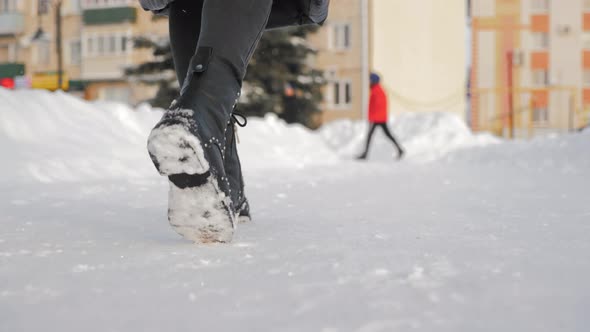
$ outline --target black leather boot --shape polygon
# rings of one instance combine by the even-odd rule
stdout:
[[[243,206],[243,202],[231,187],[240,188],[243,196],[243,180],[232,186],[226,168],[226,160],[231,153],[228,149],[228,131],[232,126],[232,112],[237,102],[246,67],[265,26],[273,0],[205,0],[203,5],[201,30],[196,53],[192,58],[179,97],[152,131],[148,140],[148,151],[158,171],[170,179],[170,189],[168,218],[174,229],[184,237],[199,243],[216,242],[227,242],[231,240],[236,223],[237,206]],[[237,176],[232,161],[228,166],[232,178]],[[241,169],[237,158],[237,168],[241,180]]]
[[[245,187],[237,148],[239,141],[237,133],[238,126],[245,127],[247,123],[246,118],[238,112],[234,111],[231,122],[226,134],[226,141],[228,142],[225,163],[226,174],[229,179],[232,201],[235,202],[235,205],[238,222],[247,222],[251,220],[249,204],[245,194],[244,187]]]

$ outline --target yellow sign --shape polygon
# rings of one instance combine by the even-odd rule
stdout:
[[[53,72],[49,73],[39,73],[33,74],[31,82],[31,87],[34,89],[44,89],[53,91],[58,90],[58,82],[59,78],[57,72]],[[61,89],[65,91],[69,89],[69,80],[68,75],[64,73],[62,76],[62,82]]]

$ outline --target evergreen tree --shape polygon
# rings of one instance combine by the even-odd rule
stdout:
[[[308,43],[306,37],[317,30],[317,27],[308,26],[274,30],[265,32],[252,59],[246,75],[240,109],[248,115],[254,115],[261,116],[270,112],[276,113],[288,123],[300,123],[310,127],[317,127],[319,111],[319,104],[322,99],[321,88],[324,83],[323,73],[309,66],[309,57],[317,53]]]
[[[137,81],[149,85],[157,85],[158,89],[155,97],[146,101],[155,107],[167,108],[178,95],[179,88],[175,74],[173,60],[171,52],[169,40],[167,39],[156,40],[152,38],[144,37],[136,37],[133,42],[134,48],[141,49],[152,49],[153,60],[132,67],[126,68],[125,72],[131,81]]]
[[[248,116],[261,116],[270,112],[277,114],[288,123],[300,123],[312,128],[317,127],[320,112],[319,105],[322,99],[321,88],[324,83],[323,73],[309,66],[309,57],[317,53],[307,42],[306,37],[317,30],[317,27],[293,27],[293,28],[274,30],[265,32],[251,61],[244,82],[242,97],[238,106],[241,112]],[[159,88],[156,96],[148,102],[154,106],[166,108],[179,93],[174,71],[169,42],[157,41],[143,37],[135,40],[135,47],[153,49],[154,60],[139,65],[126,70],[127,75],[132,79],[148,84],[157,84]]]

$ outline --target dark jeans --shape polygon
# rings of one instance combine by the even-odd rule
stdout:
[[[371,141],[376,128],[378,127],[382,128],[386,136],[390,139],[397,149],[400,156],[403,152],[403,150],[395,138],[391,133],[388,128],[386,123],[371,123],[371,126],[368,134],[366,143],[365,150],[361,156],[365,158],[368,154]]]
[[[231,66],[237,80],[241,81],[244,77],[247,65],[268,20],[273,0],[176,0],[170,4],[169,33],[173,59],[178,80],[181,86],[185,79],[191,59],[198,47],[212,47],[215,56],[219,56]]]

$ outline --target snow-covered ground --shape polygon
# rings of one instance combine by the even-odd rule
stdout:
[[[408,158],[399,163],[381,132],[375,139],[369,163],[351,160],[363,144],[365,124],[345,121],[331,124],[316,132],[285,124],[276,118],[252,119],[240,133],[240,149],[255,220],[238,228],[233,244],[197,246],[180,239],[169,227],[166,220],[167,182],[156,174],[145,152],[145,137],[161,114],[143,106],[135,113],[123,105],[89,104],[62,93],[0,91],[0,189],[0,331],[362,331],[590,331],[590,132],[505,143],[488,135],[473,135],[460,120],[446,114],[409,114],[393,118],[391,126],[407,150]]]

